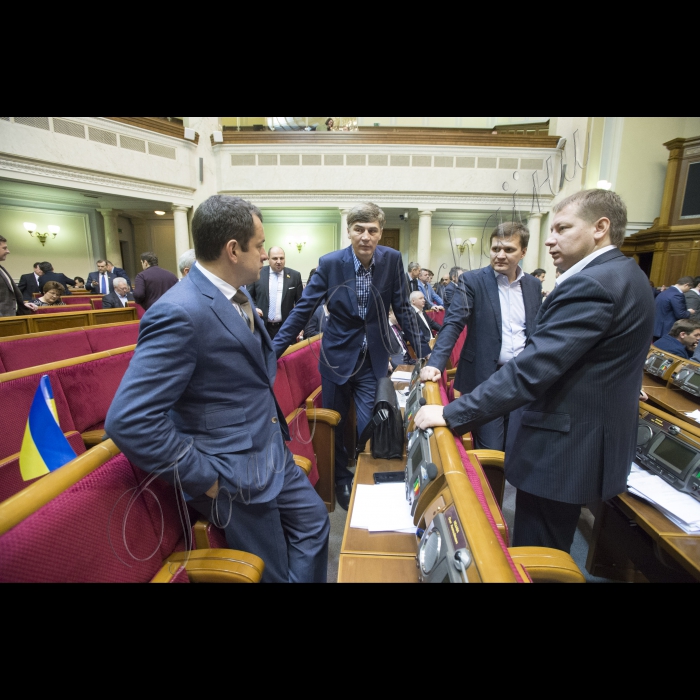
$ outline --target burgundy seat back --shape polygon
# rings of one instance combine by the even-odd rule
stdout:
[[[286,367],[280,359],[277,364],[277,374],[273,390],[277,401],[284,416],[289,416],[298,406],[294,404],[294,400],[287,376]]]
[[[28,336],[9,341],[0,341],[0,357],[7,371],[11,372],[92,354],[94,351],[91,347],[85,330],[77,329],[69,333],[62,333],[51,336]]]
[[[2,357],[0,357],[0,374],[7,372],[2,361]]]
[[[124,324],[97,326],[85,329],[88,342],[91,348],[91,353],[97,353],[119,348],[131,346],[136,344],[138,339],[139,327],[138,322],[131,322]]]
[[[82,304],[84,305],[73,305],[69,307],[61,306],[55,306],[39,307],[36,312],[39,314],[62,313],[66,313],[92,311],[92,305]]]
[[[444,325],[445,315],[446,315],[445,311],[430,311],[426,314],[433,318],[434,321],[440,325]]]
[[[39,479],[37,479],[26,482],[22,479],[18,453],[5,460],[0,461],[0,503],[15,495]],[[76,453],[78,457],[85,452],[85,446],[80,434],[76,432],[72,432],[66,436],[69,443]]]
[[[67,306],[78,305],[85,305],[89,303],[91,298],[80,295],[78,296],[67,296],[62,298],[62,300]]]
[[[55,374],[68,401],[76,430],[81,433],[102,427],[112,402],[133,355],[133,351],[85,363],[55,370]]]
[[[141,472],[135,469],[123,455],[119,455],[74,485],[0,538],[0,582],[30,583],[147,583],[161,570],[162,562],[174,549],[167,551],[174,541],[179,541],[181,550],[184,536],[177,512],[174,489],[165,484],[144,491]]]
[[[98,299],[91,299],[92,307],[95,310],[103,310],[103,302],[102,298]]]
[[[0,460],[5,459],[20,452],[28,418],[31,406],[42,375],[34,375],[0,383],[0,426],[2,426],[2,439],[0,439]],[[66,396],[60,383],[54,372],[48,372],[50,377],[61,428],[64,433],[74,432],[76,429]]]
[[[312,465],[312,470],[309,477],[312,486],[316,486],[320,478],[318,468],[316,457],[313,446],[311,432],[306,411],[301,409],[293,419],[288,421],[291,441],[287,443],[289,448],[293,455],[304,457],[310,461]]]
[[[302,348],[291,354],[281,358],[280,362],[284,365],[288,378],[293,400],[296,408],[303,406],[311,395],[322,383],[319,367],[319,354],[321,350],[321,344],[317,342],[309,345],[305,344]]]

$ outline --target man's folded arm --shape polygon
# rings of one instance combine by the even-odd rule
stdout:
[[[198,338],[192,320],[182,307],[161,301],[142,324],[138,346],[108,414],[105,430],[130,461],[145,471],[152,472],[172,466],[184,451],[191,439],[177,431],[168,413],[181,397],[196,367]],[[197,497],[207,492],[220,477],[206,456],[192,446],[178,463],[178,473],[186,494]],[[169,469],[165,475],[171,480],[175,470]]]
[[[614,302],[601,284],[587,277],[579,275],[567,281],[565,291],[561,291],[540,320],[538,327],[524,351],[471,393],[462,397],[445,408],[444,416],[454,430],[461,434],[509,413],[538,399],[600,340],[609,330],[614,317]]]
[[[474,293],[471,287],[460,280],[457,290],[454,295],[435,346],[427,366],[435,368],[441,372],[445,370],[447,362],[454,348],[470,317],[473,307]]]

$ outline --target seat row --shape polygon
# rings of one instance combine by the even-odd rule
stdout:
[[[74,328],[121,323],[138,320],[138,309],[131,307],[116,309],[90,310],[65,310],[65,307],[55,307],[50,313],[40,313],[24,316],[6,317],[0,318],[0,338]],[[66,307],[70,309],[74,309],[78,307]]]

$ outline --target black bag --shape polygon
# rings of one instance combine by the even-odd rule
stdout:
[[[356,460],[364,449],[367,442],[371,437],[371,448],[373,459],[403,459],[405,439],[403,420],[399,406],[395,386],[389,377],[379,380],[376,392],[373,419],[363,433],[358,442]]]

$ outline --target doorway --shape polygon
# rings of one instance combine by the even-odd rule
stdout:
[[[382,245],[400,252],[400,243],[401,229],[384,229],[382,237],[381,244]]]
[[[653,263],[654,254],[652,251],[647,253],[642,253],[638,254],[639,264],[640,267],[647,277],[650,277]]]

